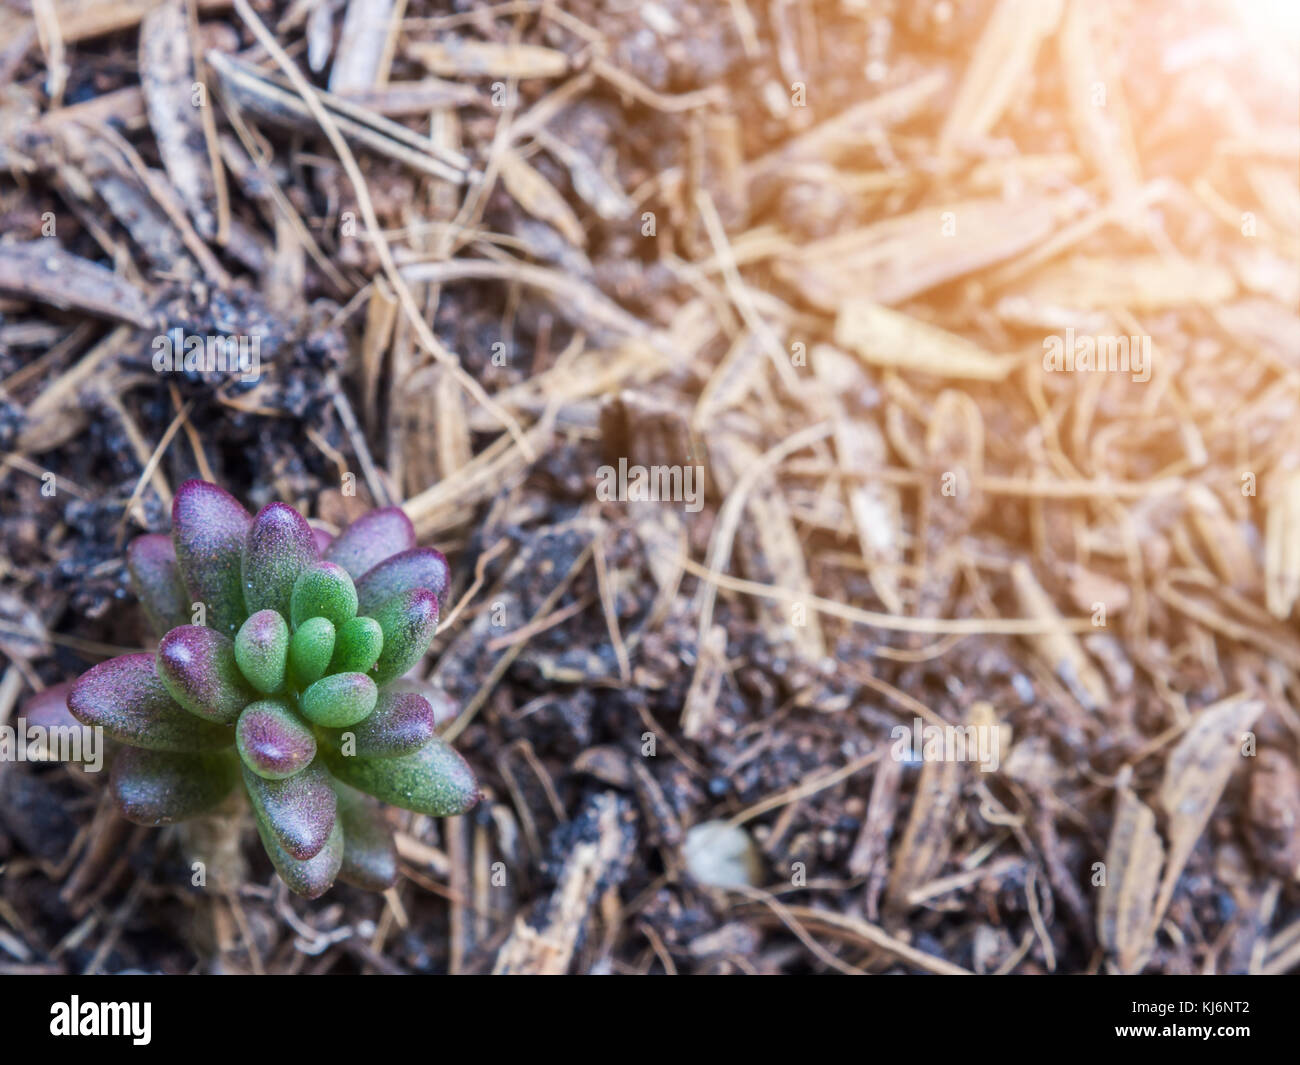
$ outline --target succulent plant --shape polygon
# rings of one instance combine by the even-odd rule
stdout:
[[[413,526],[398,507],[370,511],[333,539],[284,503],[270,503],[253,516],[217,485],[192,479],[181,486],[173,504],[173,534],[139,536],[128,547],[128,570],[138,597],[160,639],[156,654],[129,654],[97,664],[73,683],[66,704],[74,717],[125,747],[114,755],[109,788],[121,813],[136,823],[161,826],[211,811],[243,784],[266,852],[290,889],[317,898],[339,878],[376,891],[390,885],[396,877],[396,850],[379,801],[438,817],[464,813],[478,801],[477,783],[468,765],[435,731],[435,712],[429,701],[400,679],[424,655],[435,632],[449,577],[445,558],[433,549],[416,547]]]

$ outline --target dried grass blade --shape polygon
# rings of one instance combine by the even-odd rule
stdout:
[[[1113,957],[1121,973],[1134,975],[1143,968],[1152,951],[1154,906],[1164,859],[1164,847],[1155,827],[1155,814],[1129,787],[1123,787],[1120,791],[1105,860],[1105,882],[1100,891],[1097,909],[1098,940]]]
[[[1167,818],[1168,859],[1155,912],[1155,922],[1161,921],[1172,897],[1178,878],[1220,798],[1233,770],[1242,764],[1242,747],[1244,736],[1264,709],[1264,703],[1239,693],[1202,710],[1169,755],[1159,796]]]

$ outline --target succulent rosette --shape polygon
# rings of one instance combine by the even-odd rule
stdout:
[[[130,579],[160,639],[156,654],[131,654],[105,661],[81,675],[68,693],[68,707],[76,719],[125,746],[114,759],[109,786],[121,814],[138,824],[165,825],[212,811],[242,783],[255,816],[260,838],[276,870],[294,892],[318,897],[338,879],[380,891],[396,878],[396,849],[379,801],[433,816],[464,814],[479,798],[470,766],[435,732],[435,709],[407,683],[394,684],[423,657],[435,633],[448,582],[447,560],[437,551],[416,546],[413,526],[398,507],[370,511],[333,539],[285,503],[269,503],[254,516],[217,485],[193,479],[180,486],[173,504],[173,534],[139,536],[127,549]]]

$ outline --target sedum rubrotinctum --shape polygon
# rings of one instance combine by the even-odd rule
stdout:
[[[127,549],[130,579],[160,639],[156,654],[128,654],[87,670],[72,686],[67,703],[74,717],[124,745],[114,758],[109,787],[122,814],[133,822],[160,826],[212,811],[241,782],[248,795],[263,845],[278,873],[293,891],[314,899],[339,879],[373,890],[385,889],[396,877],[395,845],[377,800],[436,817],[466,813],[478,800],[477,783],[465,760],[435,733],[435,712],[429,701],[399,679],[424,656],[436,629],[449,571],[440,552],[416,546],[413,526],[398,507],[370,511],[333,539],[284,503],[270,503],[252,517],[230,494],[214,484],[193,479],[180,486],[173,504],[173,535],[140,535]],[[203,625],[191,624],[201,602]]]

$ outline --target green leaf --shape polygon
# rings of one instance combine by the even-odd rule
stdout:
[[[339,780],[384,802],[431,816],[451,816],[465,813],[477,803],[479,796],[477,781],[465,760],[440,737],[435,737],[417,752],[394,758],[370,758],[348,757],[327,749],[323,752],[331,771]]]
[[[255,696],[237,664],[233,640],[208,627],[187,625],[174,628],[163,637],[157,652],[157,672],[173,698],[188,711],[207,720],[225,724],[232,723]]]
[[[303,571],[293,586],[290,607],[291,619],[295,628],[316,617],[326,617],[336,628],[357,615],[357,592],[350,577],[343,568],[333,563],[321,562]]]
[[[356,583],[360,614],[373,616],[380,605],[401,593],[425,587],[433,592],[441,604],[446,594],[449,582],[449,568],[444,556],[434,548],[423,547],[406,551],[389,558],[365,573]]]
[[[321,897],[333,884],[341,867],[344,850],[344,836],[341,822],[337,819],[325,844],[315,856],[307,860],[296,860],[280,845],[274,832],[266,822],[259,818],[256,822],[263,846],[275,869],[292,891],[301,896],[311,899]]]
[[[290,642],[289,626],[278,612],[268,609],[253,614],[241,627],[234,641],[235,659],[243,675],[252,686],[264,694],[276,693],[284,686]]]
[[[302,695],[301,704],[303,712],[312,722],[325,727],[340,728],[356,724],[369,715],[376,705],[378,690],[374,681],[365,674],[352,672],[329,675],[315,682]]]
[[[347,748],[351,755],[361,758],[389,758],[412,753],[420,749],[433,738],[435,731],[434,709],[424,697],[415,693],[385,689],[379,693],[374,711],[359,723],[343,731],[322,732],[322,738],[334,751],[340,751],[350,735],[351,743]]]
[[[365,890],[384,891],[396,881],[398,870],[398,858],[394,838],[381,806],[374,800],[336,781],[335,786],[338,799],[338,813],[344,834],[344,855],[338,878]]]
[[[275,502],[263,507],[253,520],[243,549],[241,567],[245,602],[249,613],[271,609],[283,614],[288,614],[291,594],[298,576],[318,559],[312,530],[304,518],[293,508],[283,503]]]
[[[413,667],[426,652],[437,629],[438,617],[438,602],[434,592],[424,587],[397,595],[380,606],[373,615],[382,628],[383,636],[382,652],[370,673],[381,686],[401,676]]]
[[[338,628],[334,653],[328,668],[330,673],[345,672],[366,672],[377,662],[383,647],[383,633],[378,621],[368,617],[354,617]]]
[[[332,656],[336,638],[335,627],[327,619],[317,617],[304,622],[294,633],[290,641],[288,657],[290,682],[300,689],[309,685],[324,675]]]
[[[115,803],[122,816],[136,824],[156,826],[186,820],[218,806],[229,794],[237,778],[237,761],[230,752],[184,753],[127,747],[117,753],[110,776],[110,789]]]
[[[315,757],[317,745],[313,731],[298,717],[284,700],[264,700],[250,704],[242,712],[236,725],[236,746],[245,766],[262,777],[273,780],[286,778],[305,768]]]

